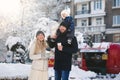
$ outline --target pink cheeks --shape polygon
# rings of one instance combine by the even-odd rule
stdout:
[[[39,34],[37,37],[38,40],[43,41],[45,37],[44,36],[43,34]]]

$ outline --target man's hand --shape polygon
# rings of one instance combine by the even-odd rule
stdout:
[[[57,35],[55,34],[53,35],[51,35],[50,38],[56,39],[57,37]]]
[[[62,45],[60,46],[58,46],[58,50],[61,51],[62,51],[63,47]]]

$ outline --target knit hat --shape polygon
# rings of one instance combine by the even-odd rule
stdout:
[[[70,12],[67,10],[62,10],[61,13],[61,15],[65,14],[66,16],[70,16]]]
[[[63,22],[62,23],[61,21],[60,26],[62,26],[66,27],[67,30],[68,28],[69,27],[67,23]]]
[[[37,31],[36,36],[36,37],[40,34],[42,34],[45,38],[45,34],[41,31]]]

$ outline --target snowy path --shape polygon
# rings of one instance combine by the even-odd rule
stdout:
[[[28,77],[29,73],[30,73],[31,65],[27,64],[12,64],[0,63],[0,79],[5,79],[3,78],[12,79],[19,78],[23,79]],[[107,76],[109,78],[106,78],[106,76],[103,76],[101,77],[103,78],[95,78],[97,75],[96,73],[89,71],[85,71],[80,69],[76,66],[72,66],[72,71],[71,69],[69,80],[120,80],[120,74],[117,75],[115,79],[114,77],[114,79],[109,77],[109,76]],[[54,80],[54,77],[51,76],[54,76],[54,72],[53,68],[49,68],[49,77],[51,77],[51,80]],[[94,78],[95,79],[92,79],[90,78]]]

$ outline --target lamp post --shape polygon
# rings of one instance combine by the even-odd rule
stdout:
[[[23,23],[24,17],[24,1],[22,0],[20,0],[21,4],[22,11],[21,14],[21,28],[24,24],[24,21]]]
[[[105,41],[106,37],[106,36],[105,32],[101,32],[101,42]]]

